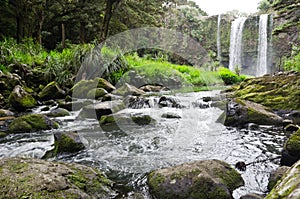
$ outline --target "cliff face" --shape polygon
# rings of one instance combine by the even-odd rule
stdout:
[[[282,65],[285,57],[289,57],[291,53],[293,46],[299,46],[300,42],[299,34],[300,30],[300,0],[277,0],[272,6],[272,10],[269,14],[268,21],[268,33],[267,37],[268,41],[268,58],[269,72],[272,73],[282,69]],[[259,14],[254,16],[249,16],[245,22],[243,31],[242,68],[242,73],[251,74],[251,70],[257,65],[258,43],[259,35],[259,22],[260,18]],[[218,16],[211,16],[209,17],[203,17],[198,24],[201,37],[197,38],[201,44],[208,52],[213,51],[217,55],[217,38]],[[221,53],[221,64],[228,68],[229,62],[230,36],[231,32],[231,24],[236,17],[223,14],[225,15],[221,15],[220,29]]]

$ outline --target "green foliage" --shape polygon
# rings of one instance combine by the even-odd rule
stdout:
[[[261,1],[260,1],[258,6],[258,10],[262,12],[266,12],[271,8],[271,4],[269,0],[263,0]]]
[[[287,59],[284,64],[284,69],[288,71],[292,70],[299,71],[300,71],[300,47],[296,46],[295,47],[294,45],[292,54],[291,58]]]
[[[246,76],[242,75],[240,76],[226,68],[222,68],[224,67],[220,68],[219,69],[219,74],[222,79],[226,85],[234,84],[242,81],[246,79]]]

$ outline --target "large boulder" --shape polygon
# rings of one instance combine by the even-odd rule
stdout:
[[[103,97],[107,94],[109,93],[104,89],[102,88],[95,88],[91,90],[87,93],[87,98],[90,99],[98,99]]]
[[[54,81],[50,83],[44,88],[42,90],[38,95],[40,99],[45,100],[57,99],[61,99],[65,97],[66,93],[63,89],[60,88],[57,82]]]
[[[0,109],[0,117],[14,116],[14,113],[12,111],[4,109]]]
[[[219,160],[206,160],[202,161],[197,161],[159,170],[153,171],[148,175],[148,182],[151,193],[158,199],[172,199],[176,198],[187,199],[232,199],[232,194],[233,190],[244,184],[243,180],[240,174],[236,171],[228,164]]]
[[[271,110],[264,106],[256,103],[245,100],[235,99],[234,100],[228,101],[228,103],[226,107],[227,109],[223,115],[218,120],[223,122],[227,126],[244,126],[245,124],[252,123],[260,125],[282,125],[283,123],[283,118],[273,113]]]
[[[271,191],[279,180],[280,180],[290,167],[284,166],[280,166],[282,167],[279,167],[275,170],[271,172],[269,179],[268,186],[268,190]]]
[[[70,153],[75,153],[80,151],[84,149],[85,147],[80,138],[77,132],[59,132],[54,134],[54,148],[51,150],[46,152],[46,153],[43,157],[43,159],[51,158],[61,154]]]
[[[54,128],[58,128],[58,124],[47,117],[43,115],[39,114],[28,114],[30,115],[25,115],[17,118],[12,121],[9,126],[9,132],[12,133],[22,133],[35,131],[44,130],[48,130]]]
[[[112,190],[113,182],[105,177],[101,172],[93,168],[82,165],[76,164],[53,162],[38,159],[20,158],[5,158],[0,160],[0,188],[1,186],[0,198],[12,199],[19,198],[38,198],[42,199],[59,198],[80,198],[85,199],[89,198],[93,199],[100,198],[111,198],[116,195],[116,192]]]
[[[132,85],[130,85],[126,83],[124,85],[114,91],[113,90],[113,94],[114,94],[122,96],[126,96],[130,95],[139,96],[145,94],[145,92],[143,90],[139,89]]]
[[[49,117],[59,117],[70,116],[70,112],[67,110],[62,108],[59,108],[55,109],[51,111],[46,115]]]
[[[283,176],[280,181],[278,181],[274,188],[272,190],[267,196],[265,199],[276,199],[280,198],[291,199],[296,199],[300,198],[300,161],[298,161],[289,169],[287,171]]]
[[[82,80],[77,83],[71,88],[71,92],[73,93],[73,97],[80,98],[88,98],[88,93],[92,90],[96,88],[101,88],[109,92],[115,90],[115,87],[103,78],[96,78],[93,80]]]
[[[99,120],[103,115],[107,115],[118,112],[120,110],[124,109],[125,107],[123,101],[119,100],[113,100],[115,101],[111,101],[101,102],[96,104],[92,104],[84,107],[83,108],[80,114],[81,117],[86,118],[96,118]]]
[[[13,89],[9,97],[9,102],[13,108],[14,108],[18,111],[23,111],[27,109],[34,108],[37,104],[36,100],[32,97],[32,95],[25,91],[25,90],[22,86],[18,85]]]
[[[280,165],[291,166],[300,159],[300,128],[299,130],[291,135],[286,142],[283,149],[282,154]]]

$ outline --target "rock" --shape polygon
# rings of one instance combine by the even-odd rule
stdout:
[[[13,90],[10,95],[9,98],[9,102],[13,108],[14,108],[18,111],[23,111],[27,109],[34,108],[37,104],[36,100],[20,86],[18,84]]]
[[[121,96],[116,95],[109,93],[104,96],[103,97],[101,101],[103,101],[101,102],[107,101],[122,100],[124,98]]]
[[[245,100],[236,99],[228,102],[227,106],[227,110],[225,113],[225,118],[224,125],[229,126],[243,126],[248,123],[252,123],[260,125],[281,125],[283,121],[283,119],[269,110],[269,109],[259,104]]]
[[[116,192],[112,190],[113,182],[108,179],[99,171],[90,167],[73,163],[66,163],[52,162],[38,159],[20,158],[4,158],[0,160],[0,185],[1,189],[0,198],[8,198],[6,199],[20,198],[81,198],[85,199],[90,198],[113,198],[116,194]]]
[[[87,93],[87,98],[90,99],[98,99],[105,96],[105,95],[109,93],[104,89],[102,88],[95,88],[91,90]]]
[[[43,157],[43,159],[47,159],[50,158],[55,157],[58,155],[64,154],[67,153],[75,153],[85,149],[85,147],[83,143],[81,141],[79,136],[77,132],[62,132],[64,133],[59,132],[54,134],[54,148],[51,150],[46,152],[46,153]]]
[[[124,100],[125,103],[128,108],[135,109],[150,108],[152,107],[150,102],[149,98],[146,98],[142,96],[127,96]]]
[[[167,90],[164,86],[158,85],[146,85],[139,88],[139,89],[144,91],[147,92],[158,92]]]
[[[271,172],[269,179],[268,186],[268,190],[271,191],[279,180],[281,179],[286,172],[290,167],[284,166],[280,166],[282,167],[279,167],[275,170]]]
[[[283,176],[281,179],[271,191],[265,198],[266,199],[276,199],[281,198],[292,199],[296,199],[300,198],[300,161],[298,161],[290,168],[287,171]]]
[[[293,111],[287,115],[287,118],[292,120],[294,124],[300,124],[300,111],[294,111],[296,110]]]
[[[54,128],[58,128],[58,124],[55,122],[54,122],[47,117],[43,115],[37,114],[29,114],[17,118],[13,120],[11,124],[9,126],[9,132],[12,133],[22,133],[35,131],[44,130],[48,130]]]
[[[114,101],[110,101],[102,102],[95,104],[93,104],[83,107],[83,109],[80,114],[81,117],[86,118],[96,118],[99,120],[103,115],[107,115],[118,112],[119,111],[125,108],[125,107],[124,103],[120,100],[116,100]]]
[[[58,108],[51,111],[51,112],[46,115],[49,117],[59,117],[70,116],[70,114],[68,110],[62,108]]]
[[[44,88],[42,90],[38,95],[40,99],[45,100],[57,99],[61,99],[65,98],[66,94],[66,92],[62,89],[59,86],[57,82],[54,81],[50,83]]]
[[[4,96],[0,93],[0,107],[2,107],[6,104]]]
[[[113,94],[119,95],[122,96],[126,96],[130,95],[139,96],[145,94],[145,92],[144,91],[139,89],[134,86],[130,85],[126,83],[124,85],[114,91],[113,90]]]
[[[171,96],[164,96],[160,97],[160,98],[158,103],[159,107],[169,107],[178,108],[182,108],[184,107],[180,104],[179,100]]]
[[[280,163],[280,164],[286,166],[291,166],[300,159],[300,128],[299,130],[291,135],[288,139],[284,145],[282,153],[282,157]]]
[[[89,92],[93,89],[98,88],[102,88],[109,92],[110,92],[116,89],[115,88],[114,86],[104,79],[100,78],[96,78],[93,80],[82,80],[75,84],[71,89],[71,91],[73,94],[72,96],[76,98],[87,98],[88,92]]]
[[[165,113],[160,117],[165,118],[169,118],[167,119],[175,118],[179,119],[182,117],[176,113],[168,112],[166,113]]]
[[[263,199],[264,197],[260,195],[254,194],[249,194],[245,195],[239,198],[242,199]]]
[[[65,109],[69,111],[77,111],[84,107],[94,103],[90,100],[86,100],[82,101],[83,100],[78,100],[74,99],[73,101],[69,102],[65,102],[64,100],[58,101],[58,107],[61,108]]]
[[[232,195],[233,190],[244,184],[243,180],[240,174],[236,171],[227,163],[217,160],[205,160],[203,161],[197,161],[159,170],[153,171],[148,175],[148,181],[150,192],[158,199],[188,198],[191,199],[232,199]]]
[[[0,109],[0,117],[14,116],[14,113],[8,110],[2,109]]]
[[[117,126],[118,125],[134,125],[136,124],[141,126],[144,125],[148,125],[155,122],[155,120],[148,115],[140,114],[132,114],[134,115],[123,113],[118,113],[120,114],[116,114],[106,115],[102,116],[99,122],[100,122],[101,127],[109,126],[113,125]]]
[[[3,138],[7,136],[8,135],[4,132],[0,132],[0,138]]]
[[[286,132],[290,132],[293,133],[299,130],[299,127],[293,124],[291,124],[287,125],[284,129]]]

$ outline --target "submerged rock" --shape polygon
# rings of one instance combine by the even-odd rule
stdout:
[[[1,189],[0,198],[14,199],[17,198],[39,198],[43,199],[58,198],[111,198],[117,194],[112,188],[113,182],[108,179],[99,171],[90,167],[76,164],[53,162],[36,159],[22,158],[5,158],[0,160],[0,185]]]
[[[80,138],[77,132],[62,132],[64,133],[59,132],[54,134],[54,148],[51,150],[46,152],[46,153],[43,158],[44,159],[51,158],[61,154],[68,153],[75,153],[80,151],[84,149],[85,147]]]
[[[39,94],[39,98],[43,100],[60,99],[64,98],[66,96],[66,92],[62,89],[59,87],[58,83],[53,81],[53,82],[50,83],[44,88],[42,90]]]
[[[168,113],[163,113],[161,117],[164,118],[173,119],[176,118],[174,119],[179,119],[182,117],[176,113],[170,112],[166,112]]]
[[[283,123],[283,119],[269,110],[268,108],[256,103],[245,100],[235,99],[233,100],[228,102],[227,107],[227,109],[223,115],[217,120],[221,122],[223,118],[224,120],[224,125],[229,126],[243,126],[248,123],[252,123],[260,125],[282,125]]]
[[[51,111],[51,112],[46,115],[49,117],[60,117],[69,116],[70,114],[71,113],[67,110],[62,108],[58,108]]]
[[[290,168],[287,171],[283,176],[281,179],[267,196],[265,199],[276,199],[281,198],[292,199],[296,199],[300,198],[300,161],[298,161]]]
[[[36,100],[27,92],[25,90],[22,86],[18,85],[13,89],[9,97],[9,102],[13,108],[14,108],[18,111],[23,111],[27,109],[34,108],[37,104]]]
[[[300,128],[299,130],[291,135],[288,139],[285,144],[282,153],[282,157],[280,162],[282,164],[280,165],[291,166],[300,159]]]
[[[12,133],[22,133],[35,131],[44,130],[48,130],[54,128],[58,128],[58,124],[47,117],[43,115],[39,114],[28,114],[30,115],[25,115],[17,118],[13,120],[9,126],[9,132]]]
[[[188,198],[191,199],[232,199],[232,195],[233,190],[244,184],[243,180],[240,174],[236,171],[227,163],[217,160],[205,160],[203,161],[197,161],[159,170],[153,171],[148,175],[148,182],[151,193],[158,199]]]

